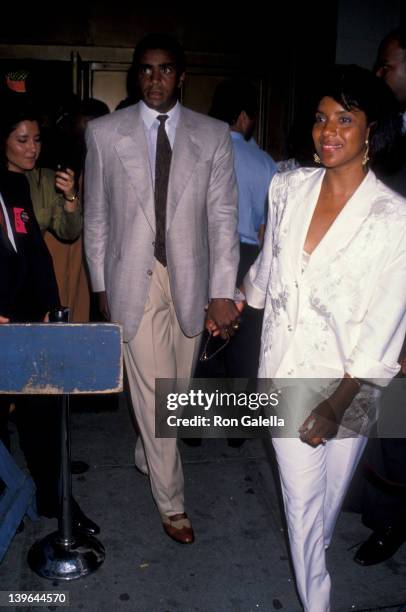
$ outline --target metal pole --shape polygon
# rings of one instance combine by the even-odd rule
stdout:
[[[68,547],[74,543],[72,531],[72,486],[70,464],[70,429],[69,422],[70,416],[69,399],[69,395],[62,395],[60,400],[61,408],[61,461],[60,484],[61,493],[60,502],[60,507],[58,525],[62,544]]]
[[[70,452],[69,395],[63,394],[60,398],[60,413],[61,417],[60,432],[61,456],[60,483],[60,506],[58,522],[58,531],[50,534],[41,540],[37,541],[30,549],[27,559],[30,567],[39,575],[50,580],[74,580],[85,576],[93,572],[103,563],[105,556],[104,547],[95,537],[73,534],[72,521],[72,489]],[[61,307],[50,314],[50,322],[61,323],[68,322],[70,309]]]

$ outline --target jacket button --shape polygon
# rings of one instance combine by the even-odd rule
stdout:
[[[152,270],[148,269],[150,270],[147,270],[147,274],[150,276],[152,276],[153,273]]]

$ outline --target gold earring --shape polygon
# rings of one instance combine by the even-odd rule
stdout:
[[[369,142],[367,139],[365,142],[366,147],[362,161],[362,165],[364,166],[367,165],[368,162],[370,158],[369,157]]]
[[[315,163],[320,164],[321,162],[321,160],[317,153],[314,153],[313,158],[315,162]]]

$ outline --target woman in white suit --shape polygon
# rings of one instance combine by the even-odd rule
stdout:
[[[262,252],[244,280],[246,299],[252,307],[265,308],[259,377],[276,379],[327,379],[324,392],[296,431],[296,437],[273,438],[279,468],[291,549],[299,594],[306,612],[327,612],[330,608],[330,577],[326,568],[325,555],[345,493],[365,445],[367,426],[372,420],[380,391],[399,370],[398,359],[406,329],[406,201],[381,183],[368,168],[368,161],[390,144],[395,128],[396,109],[390,93],[383,83],[368,71],[355,66],[336,66],[326,80],[317,101],[313,137],[319,168],[296,170],[275,176],[270,186],[268,225]]]

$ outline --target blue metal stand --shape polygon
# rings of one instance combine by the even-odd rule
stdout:
[[[0,562],[4,557],[18,527],[26,512],[32,520],[38,519],[35,502],[35,486],[31,477],[20,470],[14,460],[0,440],[0,477],[6,486],[0,498]]]
[[[122,391],[122,355],[121,328],[116,324],[98,324],[76,325],[58,323],[58,325],[36,324],[0,326],[0,341],[6,356],[0,372],[0,393],[27,394],[53,394],[61,397],[61,511],[58,530],[33,544],[28,554],[28,565],[42,577],[53,580],[73,580],[94,572],[103,562],[105,557],[104,547],[95,537],[78,535],[72,531],[69,410],[69,394],[109,393]],[[27,506],[23,510],[13,511],[11,539]]]

